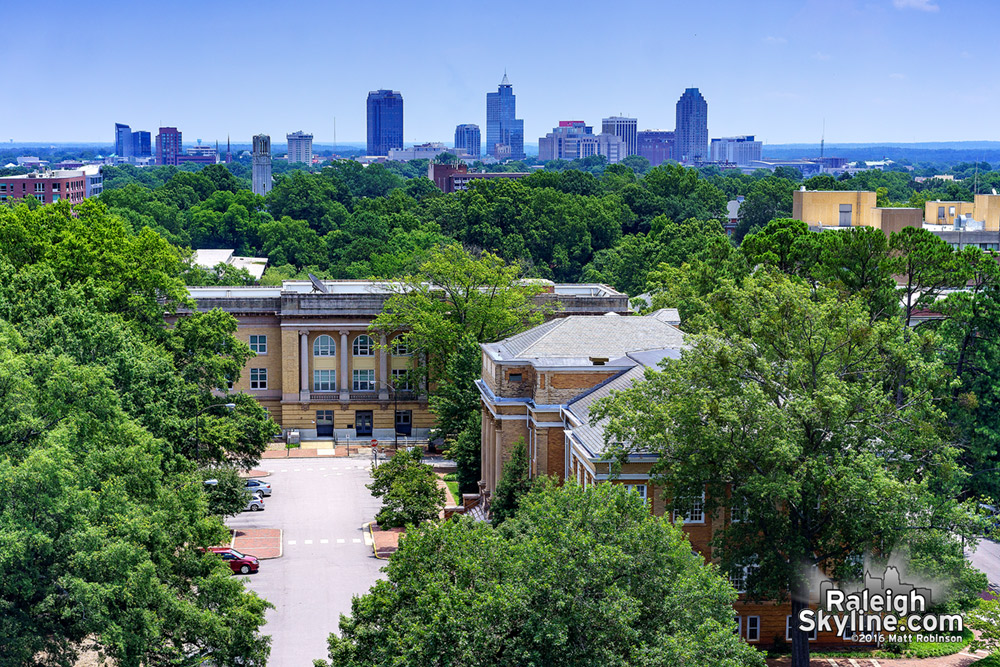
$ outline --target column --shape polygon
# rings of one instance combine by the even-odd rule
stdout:
[[[379,381],[379,390],[378,392],[379,400],[388,400],[389,394],[387,383],[388,370],[387,369],[387,362],[386,337],[383,333],[380,337],[379,358],[379,367],[378,371]]]
[[[351,385],[351,379],[348,373],[348,359],[351,352],[348,343],[348,330],[340,330],[340,343],[338,351],[340,362],[339,378],[338,383],[340,387],[340,400],[346,403],[349,399],[349,393]]]
[[[308,401],[310,398],[310,387],[308,370],[309,348],[308,338],[309,334],[309,330],[299,330],[300,342],[299,346],[300,350],[300,401]]]

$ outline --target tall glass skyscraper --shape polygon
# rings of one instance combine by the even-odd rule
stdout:
[[[456,127],[454,144],[456,149],[460,148],[464,149],[470,157],[479,158],[481,154],[481,135],[479,126],[475,124],[461,124]]]
[[[676,104],[675,157],[682,162],[691,163],[709,160],[709,141],[707,123],[707,102],[700,92],[698,88],[687,88]]]
[[[521,159],[525,157],[523,147],[524,138],[523,125],[523,120],[515,118],[516,112],[516,100],[510,83],[505,73],[496,93],[487,93],[486,154],[490,156],[508,157],[506,149],[497,150],[497,145],[509,147],[509,158],[514,159]]]
[[[398,91],[381,89],[369,92],[367,100],[367,155],[387,156],[390,149],[403,149],[403,98]]]
[[[129,125],[119,123],[115,123],[115,154],[119,157],[130,157],[132,154],[132,133]]]

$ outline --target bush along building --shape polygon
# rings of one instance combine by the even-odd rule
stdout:
[[[552,476],[559,480],[574,480],[584,487],[604,483],[623,483],[647,500],[653,513],[663,515],[672,503],[650,480],[650,471],[657,458],[655,454],[633,453],[617,470],[605,445],[604,422],[591,417],[591,410],[597,401],[642,380],[647,369],[656,369],[663,360],[678,359],[685,344],[676,309],[663,309],[646,316],[572,316],[551,321],[496,343],[482,344],[482,375],[477,382],[482,406],[482,464],[481,498],[466,503],[466,513],[481,517],[517,442],[522,438],[527,445],[530,477]],[[791,602],[753,601],[745,597],[745,575],[730,579],[741,597],[734,607],[735,631],[748,642],[765,648],[791,641]],[[695,550],[712,561],[712,536],[734,518],[729,510],[709,512],[704,493],[683,503],[684,511],[675,513],[674,519],[683,518],[683,528]],[[816,645],[857,645],[832,631],[810,634],[810,642]]]

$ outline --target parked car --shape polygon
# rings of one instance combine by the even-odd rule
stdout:
[[[243,574],[256,573],[259,568],[259,562],[257,558],[253,556],[244,554],[230,547],[211,547],[207,550],[221,556],[225,562],[229,565],[233,572]]]
[[[270,496],[272,492],[270,484],[257,479],[251,478],[246,480],[245,486],[252,491],[259,491],[262,496]]]
[[[265,509],[264,504],[264,500],[259,494],[255,492],[249,501],[243,511],[261,511]]]

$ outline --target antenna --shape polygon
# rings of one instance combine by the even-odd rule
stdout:
[[[311,273],[307,273],[309,279],[313,286],[314,290],[324,293],[329,293],[328,287],[323,283],[314,275]]]
[[[333,118],[334,122],[333,126],[334,132],[334,150],[336,150],[337,141],[336,136],[336,117]]]
[[[824,116],[823,121],[821,139],[820,154],[820,158],[824,158],[825,136],[825,118]]]

